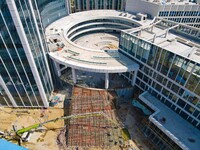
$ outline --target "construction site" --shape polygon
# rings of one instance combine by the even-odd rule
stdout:
[[[112,95],[108,95],[107,91],[101,90],[93,91],[80,88],[74,88],[73,92],[73,96],[69,110],[69,114],[80,114],[96,112],[100,112],[104,113],[104,115],[92,116],[81,118],[74,119],[70,119],[67,123],[68,128],[67,129],[67,142],[69,146],[77,146],[90,147],[92,146],[105,148],[114,146],[114,143],[116,146],[118,142],[123,142],[119,139],[122,138],[120,135],[120,130],[118,129],[114,112],[112,108],[112,102],[113,98]],[[117,137],[118,139],[114,139]]]
[[[141,110],[131,105],[130,101],[128,102],[117,96],[116,92],[112,91],[93,89],[78,87],[73,87],[72,89],[71,98],[59,102],[56,106],[41,110],[39,109],[31,109],[27,110],[21,109],[1,108],[0,112],[1,118],[1,130],[5,133],[1,137],[14,143],[19,144],[29,149],[35,149],[33,150],[42,149],[94,149],[131,149],[135,150],[144,149],[151,149],[153,148],[141,131],[142,127],[142,122],[145,118]],[[23,135],[28,132],[31,136],[27,139],[23,139]],[[62,97],[62,95],[58,92],[56,94]],[[62,90],[63,95],[66,94]],[[13,125],[15,130],[13,130]]]

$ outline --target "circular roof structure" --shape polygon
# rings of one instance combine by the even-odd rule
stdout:
[[[71,14],[56,21],[48,26],[45,33],[47,38],[48,44],[50,51],[49,56],[55,61],[60,64],[71,67],[77,69],[86,71],[104,73],[113,73],[128,72],[136,70],[140,67],[138,64],[121,53],[117,49],[113,50],[112,46],[107,48],[104,46],[102,51],[97,48],[89,48],[84,44],[89,41],[92,43],[96,39],[91,36],[82,44],[76,44],[74,41],[85,36],[96,33],[115,33],[119,35],[122,30],[126,30],[141,26],[142,22],[135,20],[135,16],[127,13],[113,10],[93,10],[91,11],[87,11]],[[98,45],[107,43],[109,45],[107,40],[105,38],[101,41],[98,41]]]

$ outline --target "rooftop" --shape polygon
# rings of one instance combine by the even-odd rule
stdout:
[[[159,20],[153,24],[146,26],[133,29],[130,32],[130,29],[128,33],[138,37],[139,38],[145,40],[154,44],[171,52],[177,54],[186,58],[194,61],[198,63],[200,63],[200,42],[199,44],[200,29],[199,29],[176,23],[169,27],[164,27],[159,24],[164,20]],[[192,37],[197,39],[196,42],[192,41]],[[174,29],[179,33],[172,32],[170,31]],[[182,25],[184,27],[182,31],[178,29],[182,29]],[[168,22],[170,23],[170,21],[165,21],[165,23]],[[196,33],[193,36],[192,33]],[[186,33],[189,32],[188,34]]]
[[[183,149],[185,150],[192,149],[190,150],[199,149],[200,145],[200,131],[194,127],[192,125],[182,118],[177,114],[162,103],[156,98],[146,91],[147,92],[142,93],[139,97],[145,104],[155,111],[151,116],[150,114],[149,120],[154,124],[160,129],[170,138]],[[166,121],[163,123],[162,118],[165,118]]]
[[[146,20],[146,22],[143,22],[136,20],[136,16],[127,12],[112,10],[93,10],[89,11],[85,11],[81,12],[73,13],[54,22],[48,26],[46,27],[45,34],[48,35],[56,32],[50,29],[52,28],[56,28],[59,33],[59,30],[64,29],[64,30],[69,28],[74,25],[80,22],[94,19],[99,18],[104,18],[108,17],[111,19],[116,18],[120,19],[125,20],[136,23],[139,25],[143,25],[148,24],[152,21],[150,20]]]
[[[194,5],[197,3],[193,2],[192,2],[188,0],[146,0],[146,1],[158,4],[165,5],[173,5],[171,4],[178,5],[186,5],[184,4]]]
[[[100,19],[98,18],[106,19],[104,18],[111,19],[125,20],[131,23],[135,24],[139,26],[144,24],[145,25],[150,23],[150,19],[144,22],[136,20],[134,15],[123,12],[112,10],[95,10],[91,11],[88,11],[76,13],[60,19],[49,25],[46,29],[46,35],[50,52],[49,54],[52,59],[64,65],[78,69],[88,71],[98,72],[105,73],[126,72],[133,71],[139,68],[139,65],[135,62],[116,50],[103,50],[91,49],[78,45],[73,42],[68,38],[68,34],[72,32],[70,29],[78,23],[94,19]],[[80,25],[84,27],[87,24]],[[57,49],[60,44],[61,48]],[[77,33],[79,31],[73,29]],[[120,22],[114,24],[120,24]],[[80,26],[76,27],[80,29]],[[103,31],[107,29],[103,28]],[[91,29],[85,29],[88,31]],[[87,40],[93,40],[92,38]],[[82,34],[82,31],[79,33]],[[56,41],[53,40],[56,39]]]

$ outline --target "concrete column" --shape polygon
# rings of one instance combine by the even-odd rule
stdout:
[[[132,78],[132,83],[131,83],[133,87],[135,85],[137,74],[138,70],[137,70],[133,72],[135,73],[134,74]]]
[[[167,37],[169,30],[166,30],[165,35],[165,39]]]
[[[152,33],[153,29],[154,25],[152,25],[151,30]]]
[[[105,75],[105,89],[108,89],[109,87],[109,74],[107,72]]]
[[[59,78],[61,75],[61,71],[60,67],[58,63],[54,61],[55,70],[56,72],[56,74]]]
[[[72,75],[73,83],[76,84],[77,80],[76,79],[76,75],[75,70],[76,69],[72,68]]]

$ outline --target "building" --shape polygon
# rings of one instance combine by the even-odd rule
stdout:
[[[116,11],[95,10],[90,18],[86,17],[92,12],[89,11],[72,14],[53,23],[46,29],[47,38],[50,51],[49,55],[56,65],[57,75],[60,76],[63,69],[58,65],[60,64],[72,68],[72,75],[74,83],[76,83],[76,70],[82,70],[92,72],[105,73],[105,88],[109,88],[108,77],[110,73],[120,73],[128,79],[134,85],[145,91],[147,90],[189,122],[198,128],[200,127],[199,120],[199,95],[200,97],[199,62],[200,53],[199,47],[200,31],[196,28],[170,21],[159,19],[138,21],[137,18],[133,19],[136,16],[125,13],[123,13]],[[102,32],[100,31],[121,32],[119,46],[119,51],[106,50],[104,51],[88,49],[87,47],[79,46],[73,42],[78,38],[96,32]],[[57,50],[60,45],[64,45],[61,50]],[[133,80],[136,74],[136,82]],[[188,39],[190,39],[196,42],[193,42]],[[123,68],[125,65],[127,69]],[[119,64],[118,62],[124,62]],[[135,66],[139,65],[139,68]]]
[[[125,2],[127,1],[123,0],[74,0],[74,4],[72,5],[73,7],[74,12],[76,12],[90,10],[107,9],[120,10],[124,10],[125,8]]]
[[[90,0],[69,2],[64,0],[41,1],[31,0],[0,0],[0,7],[0,102],[1,106],[17,107],[49,107],[48,101],[53,89],[52,75],[54,74],[59,78],[64,70],[70,69],[73,83],[76,84],[78,80],[76,73],[79,71],[90,72],[103,75],[104,87],[108,90],[111,74],[118,74],[125,77],[133,86],[141,92],[138,99],[155,112],[149,116],[149,122],[145,127],[144,134],[152,140],[155,145],[161,149],[195,149],[199,146],[200,126],[200,30],[195,27],[199,27],[199,5],[191,2],[176,2],[172,4],[169,2],[133,1],[128,0],[125,7],[125,1],[116,1]],[[102,42],[100,41],[97,45],[104,45],[110,39],[109,43],[118,41],[119,36],[119,48],[103,46],[101,50],[94,48],[89,48],[84,45],[79,45],[74,42],[85,35],[95,34],[93,33],[110,33],[118,35],[116,36],[107,38]],[[129,12],[118,11],[125,9]],[[193,27],[181,23],[183,23],[195,26]],[[95,40],[96,39],[92,39],[92,44]]]
[[[185,24],[187,24],[195,27],[200,28],[200,8],[199,1],[180,0],[127,0],[125,9],[127,12],[134,13],[139,13],[137,12],[145,13],[152,17],[161,17],[170,20]]]
[[[43,27],[45,28],[46,26],[60,18],[65,16],[69,14],[70,12],[70,5],[69,0],[50,0],[52,1],[46,0],[33,0],[38,4],[36,4],[41,17]]]
[[[0,94],[1,92],[0,101],[0,106],[19,107],[49,107],[48,99],[53,89],[53,85],[51,75],[46,56],[47,49],[44,37],[43,27],[37,7],[36,1],[6,0],[1,0],[0,3],[0,69]]]
[[[77,71],[81,70],[85,72],[92,72],[104,74],[105,89],[109,88],[109,78],[112,74],[117,73],[123,76],[136,88],[141,92],[139,99],[155,112],[149,116],[149,121],[143,133],[151,139],[158,148],[194,149],[198,147],[200,132],[199,133],[200,125],[200,81],[199,77],[200,61],[200,45],[199,41],[200,37],[200,30],[194,27],[159,18],[148,20],[144,14],[139,14],[135,15],[125,12],[121,12],[113,10],[93,10],[91,11],[85,11],[71,14],[56,21],[49,25],[45,31],[50,51],[50,58],[53,60],[57,76],[61,76],[64,69],[70,68],[74,84],[77,84]],[[102,50],[89,48],[85,44],[79,45],[74,41],[89,34],[107,32],[119,34],[120,39],[119,44],[119,50]],[[95,40],[93,37],[92,41],[94,44]],[[179,128],[174,131],[174,127]],[[180,133],[184,130],[185,134]],[[88,43],[89,39],[85,42]]]
[[[53,61],[57,76],[60,77],[64,69],[71,68],[73,83],[76,84],[77,82],[77,77],[76,72],[79,70],[87,72],[99,73],[105,75],[105,88],[108,89],[109,87],[109,74],[117,73],[130,72],[133,79],[132,85],[134,85],[135,80],[138,68],[139,67],[136,63],[117,51],[112,49],[106,50],[92,49],[85,47],[82,45],[78,45],[74,43],[75,40],[86,35],[97,33],[114,33],[120,36],[120,31],[137,27],[142,25],[142,21],[138,21],[132,18],[137,16],[113,10],[95,10],[93,11],[87,11],[70,14],[70,15],[62,18],[54,22],[47,27],[45,32],[50,52],[49,55]],[[108,37],[111,38],[110,42],[114,41],[119,39],[116,37]],[[104,45],[104,44],[100,42],[100,45]],[[89,14],[92,17],[88,17]]]
[[[133,30],[128,32],[124,32],[121,34],[120,45],[120,50],[132,58],[140,64],[140,68],[137,75],[136,84],[139,88],[145,91],[148,91],[162,102],[181,116],[196,127],[200,128],[199,111],[200,106],[199,102],[200,90],[200,80],[199,76],[200,62],[200,56],[199,43],[200,33],[198,29],[187,26],[182,25],[177,23],[164,20],[157,19],[157,23],[153,24],[148,27]],[[188,40],[192,37],[196,37],[197,43]],[[193,30],[189,33],[193,33],[195,34],[184,33],[188,30]],[[174,31],[177,34],[173,34]]]
[[[22,107],[48,107],[48,98],[53,88],[52,78],[54,70],[51,74],[50,72],[49,65],[52,66],[52,62],[47,57],[48,49],[46,45],[44,34],[44,29],[49,25],[60,18],[68,15],[72,12],[76,12],[80,11],[98,9],[126,10],[130,12],[137,13],[139,12],[146,13],[152,16],[159,16],[170,20],[184,22],[191,25],[191,21],[194,27],[199,27],[199,5],[192,2],[175,2],[175,4],[170,2],[163,2],[139,1],[133,5],[133,1],[127,1],[125,4],[125,0],[108,0],[104,1],[100,0],[78,0],[72,1],[58,0],[46,1],[48,0],[36,1],[37,0],[22,1],[18,0],[13,2],[12,0],[4,0],[0,2],[1,10],[1,53],[0,51],[1,57],[1,96],[2,98],[1,105],[5,106]],[[123,20],[110,21],[108,19],[101,20],[100,18],[99,23],[103,22],[109,26],[111,22],[115,31],[119,31],[131,27],[137,27],[137,25],[129,21],[127,25],[123,27],[119,25],[127,21]],[[118,14],[123,18],[134,18],[134,16],[124,12]],[[190,20],[189,22],[185,21],[178,17],[185,17],[181,15],[187,16],[186,20]],[[195,31],[185,29],[187,33],[193,32]],[[96,26],[89,26],[87,28],[92,28]],[[179,12],[179,8],[184,11]],[[82,29],[77,30],[83,32]],[[105,26],[101,29],[105,29],[106,25]],[[86,22],[87,25],[90,22]],[[77,28],[76,26],[73,31]],[[48,66],[48,61],[50,62]],[[169,17],[173,16],[173,18]],[[183,8],[184,3],[184,10]]]
[[[49,97],[54,88],[53,87],[52,77],[54,80],[54,70],[50,74],[50,69],[53,69],[51,61],[46,54],[48,53],[48,49],[46,45],[44,34],[44,29],[50,24],[58,19],[70,14],[72,7],[73,0],[71,4],[69,0],[50,0],[52,1],[44,0],[27,0],[29,1],[19,0],[14,1],[12,0],[2,0],[0,3],[0,17],[1,21],[0,24],[1,42],[0,40],[1,48],[0,54],[1,58],[0,78],[1,92],[1,99],[0,104],[1,106],[18,107],[48,107],[48,103]],[[123,9],[125,5],[122,1],[109,2],[109,6],[107,8],[107,1],[104,5],[100,0],[96,5],[94,9]],[[76,10],[81,11],[86,9],[80,8],[79,9],[80,5],[76,5],[77,6]],[[76,1],[76,4],[81,2]]]
[[[165,138],[165,146],[169,148],[174,148],[178,146],[182,149],[197,149],[196,145],[191,142],[180,140],[183,139],[191,139],[195,141],[199,138],[198,130],[192,128],[188,122],[200,130],[200,78],[199,74],[200,64],[200,51],[199,43],[200,33],[199,29],[169,21],[160,19],[156,19],[154,23],[149,26],[134,29],[128,32],[124,31],[122,32],[120,42],[120,49],[122,53],[126,54],[140,65],[135,83],[137,88],[141,89],[141,92],[146,91],[139,96],[139,99],[153,110],[156,112],[149,117],[150,123],[145,132],[146,136],[149,136],[152,141],[159,146],[159,141],[163,141]],[[176,143],[170,142],[168,138],[172,139]],[[123,74],[128,78],[129,74]],[[189,40],[193,38],[193,42]],[[185,130],[185,134],[181,133]],[[181,116],[181,119],[177,119]]]

